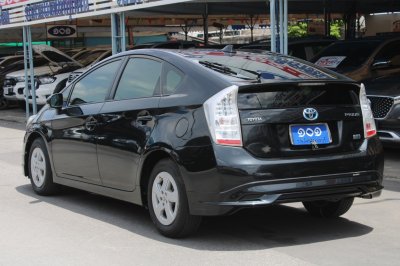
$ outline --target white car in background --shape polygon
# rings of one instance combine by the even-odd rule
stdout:
[[[83,67],[83,65],[55,48],[45,45],[34,45],[33,48],[34,52],[48,61],[46,64],[39,66],[35,66],[35,61],[34,64],[35,84],[36,100],[37,104],[44,105],[48,96],[52,94],[45,91],[39,90],[40,85],[47,85],[56,82],[56,80],[61,79],[65,76],[68,77],[66,73],[57,76],[57,73],[63,72],[62,69],[69,69],[69,72],[75,69]],[[4,95],[7,100],[17,100],[22,102],[25,101],[24,89],[25,87],[25,70],[20,70],[7,74],[5,79],[7,84],[4,88]],[[29,94],[30,103],[32,103],[32,98]]]
[[[70,65],[59,70],[52,75],[38,77],[38,81],[37,85],[36,94],[37,104],[42,105],[46,104],[46,101],[49,96],[54,93],[59,92],[65,87],[68,81],[72,80],[72,78],[71,73],[75,73],[74,71],[82,72],[91,66],[104,59],[108,57],[112,54],[111,50],[107,49],[89,49],[80,52],[72,58],[76,61],[80,63],[80,65]],[[25,101],[25,95],[17,94],[18,100]],[[32,104],[32,99],[30,94],[29,99],[30,104]],[[82,69],[81,66],[86,66]]]
[[[80,55],[82,57],[86,57],[85,61],[81,61],[80,59],[77,60],[86,66],[83,68],[78,69],[70,73],[66,82],[63,88],[68,85],[79,76],[84,72],[94,65],[106,58],[112,55],[112,51],[109,49],[96,49],[91,51],[91,53]],[[60,90],[56,90],[53,92],[59,92],[62,88]]]

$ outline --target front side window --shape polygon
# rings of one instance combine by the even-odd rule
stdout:
[[[75,84],[71,97],[70,101],[70,105],[76,105],[88,103],[96,103],[104,101],[113,83],[115,75],[119,68],[121,60],[118,60],[102,66],[93,71],[84,77]]]
[[[160,80],[162,67],[162,63],[157,61],[145,58],[131,58],[128,62],[121,77],[120,81],[118,85],[114,99],[116,100],[120,100],[151,97],[159,93],[160,87]]]

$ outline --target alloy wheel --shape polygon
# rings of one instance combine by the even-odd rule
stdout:
[[[152,203],[155,215],[157,219],[161,224],[165,225],[169,225],[173,223],[177,215],[179,207],[179,198],[178,189],[175,181],[173,177],[167,172],[161,172],[157,174],[154,180],[152,188]]]

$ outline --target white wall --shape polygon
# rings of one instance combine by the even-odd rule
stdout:
[[[394,22],[399,21],[398,24],[400,24],[400,14],[389,14],[387,15],[367,15],[365,16],[366,20],[366,32],[365,36],[373,36],[377,34],[375,33],[386,32],[393,32],[395,27]],[[398,28],[399,32],[400,28]]]

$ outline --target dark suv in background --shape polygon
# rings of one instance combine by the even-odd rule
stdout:
[[[288,48],[288,53],[289,55],[309,61],[317,54],[325,48],[336,41],[336,39],[326,38],[306,38],[300,39],[289,39]],[[270,40],[263,40],[265,41],[260,41],[246,45],[240,47],[239,49],[245,51],[254,51],[258,50],[265,51],[271,51]]]
[[[400,142],[400,38],[396,38],[381,36],[371,37],[358,40],[343,41],[339,41],[329,46],[319,54],[311,61],[320,66],[326,67],[343,74],[359,82],[364,83],[368,97],[371,103],[371,107],[378,126],[378,134],[383,142],[392,147],[394,145],[399,146]]]

